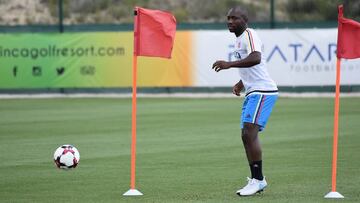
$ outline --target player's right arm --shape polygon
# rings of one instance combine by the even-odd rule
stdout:
[[[218,72],[225,69],[234,68],[248,68],[256,65],[260,63],[261,61],[261,53],[256,51],[255,51],[251,53],[245,58],[240,60],[227,62],[225,61],[219,60],[221,61],[217,61],[213,64],[212,69],[213,69],[217,72]]]
[[[229,65],[230,67],[241,68],[248,68],[256,65],[260,63],[261,61],[261,53],[257,51],[252,51],[247,57],[243,59],[230,62],[229,61]]]

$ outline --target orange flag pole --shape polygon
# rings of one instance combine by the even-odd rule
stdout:
[[[339,110],[339,106],[340,98],[339,100],[340,94],[340,69],[341,59],[337,57],[336,70],[336,78],[335,97],[334,118],[334,124],[333,145],[333,149],[332,170],[332,190],[326,196],[325,194],[325,198],[344,198],[344,196],[337,192],[336,191],[336,183],[337,163],[337,158],[338,140],[338,136]]]
[[[332,192],[335,192],[336,190],[336,181],[337,163],[337,159],[338,139],[338,133],[339,113],[339,105],[340,83],[340,67],[341,59],[337,58],[336,73],[336,79],[335,98],[334,117],[334,123],[333,142],[333,151],[332,170]]]
[[[122,195],[127,196],[138,196],[143,195],[141,192],[136,189],[135,190],[136,174],[136,124],[136,120],[137,116],[136,112],[137,108],[137,48],[138,44],[137,39],[137,31],[138,21],[137,12],[135,9],[134,36],[134,44],[133,65],[133,77],[132,98],[132,129],[131,150],[131,160],[130,185],[130,189]]]
[[[130,188],[127,192],[122,195],[127,196],[136,196],[143,195],[141,192],[136,189],[135,188],[135,184],[136,176],[135,171],[136,173],[136,114],[137,94],[137,58],[136,54],[134,54],[133,59],[133,77],[132,98],[132,129],[131,150],[131,159]]]
[[[135,173],[136,153],[136,116],[137,92],[137,57],[134,53],[133,60],[133,87],[132,92],[133,90],[132,99],[132,128],[131,155],[131,186],[130,184],[131,189],[135,189]]]

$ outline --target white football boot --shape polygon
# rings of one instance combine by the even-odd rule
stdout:
[[[248,184],[244,187],[236,192],[239,196],[248,196],[253,195],[257,193],[259,193],[263,191],[267,185],[267,183],[264,176],[264,179],[262,180],[258,180],[254,178],[253,179],[247,178],[248,182]]]

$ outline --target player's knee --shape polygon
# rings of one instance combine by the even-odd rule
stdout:
[[[259,128],[257,125],[250,123],[245,123],[243,128],[242,131],[242,139],[244,143],[252,142],[250,141],[254,139],[258,136],[257,135]]]
[[[243,130],[242,131],[242,140],[244,144],[245,144],[249,143],[251,136],[251,134],[249,128],[248,128],[244,126]]]

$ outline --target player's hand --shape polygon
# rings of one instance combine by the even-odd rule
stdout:
[[[238,82],[240,83],[235,84],[232,91],[234,95],[235,94],[236,96],[240,96],[240,93],[244,87],[242,82]]]
[[[220,60],[218,61],[217,61],[213,64],[212,69],[213,69],[217,72],[221,71],[219,70],[229,69],[231,67],[229,63],[225,61]]]

